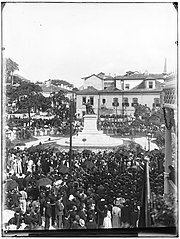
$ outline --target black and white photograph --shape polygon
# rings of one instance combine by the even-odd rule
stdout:
[[[172,2],[60,2],[3,1],[1,5],[1,232],[3,237],[26,237],[30,236],[51,237],[97,237],[102,236],[135,237],[163,236],[178,237],[178,66],[178,2]]]

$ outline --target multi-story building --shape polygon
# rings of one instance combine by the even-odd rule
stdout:
[[[171,74],[166,77],[165,81],[165,85],[163,88],[163,106],[165,122],[165,162],[164,167],[165,165],[164,180],[164,194],[167,195],[171,193],[173,193],[177,198],[177,175],[178,165],[177,161],[178,157],[178,111],[177,90],[177,74]],[[173,166],[175,171],[175,180],[171,179],[170,176],[170,166]]]
[[[80,118],[85,114],[85,104],[87,101],[89,99],[95,113],[99,116],[103,114],[119,114],[123,115],[125,114],[129,115],[134,113],[135,108],[133,107],[138,104],[146,105],[150,108],[156,107],[160,107],[162,88],[164,81],[165,74],[148,74],[148,72],[141,74],[137,72],[133,72],[129,71],[126,75],[122,76],[107,76],[102,72],[97,75],[94,74],[90,76],[82,78],[84,79],[83,89],[77,92],[77,106],[76,110]]]
[[[73,97],[72,96],[72,87],[65,87],[63,84],[59,85],[54,85],[51,80],[46,81],[45,83],[39,84],[42,89],[42,93],[44,97],[49,97],[53,95],[51,94],[58,93],[60,91],[64,92],[65,95],[69,98]]]

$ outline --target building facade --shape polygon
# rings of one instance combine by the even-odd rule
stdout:
[[[102,72],[97,75],[94,74],[88,77],[83,78],[84,82],[83,89],[77,92],[77,106],[76,111],[81,119],[86,111],[85,103],[89,100],[95,112],[98,116],[102,115],[109,114],[130,115],[134,113],[135,108],[134,108],[137,104],[146,105],[150,108],[156,107],[160,107],[161,100],[162,88],[164,81],[164,74],[142,74],[129,72],[124,76],[113,76],[115,77],[107,76]]]
[[[175,74],[171,74],[166,77],[165,81],[165,85],[163,89],[163,108],[164,112],[165,124],[166,128],[165,129],[165,163],[164,184],[164,194],[165,196],[171,193],[172,193],[177,196],[177,174],[178,166],[177,168],[178,150],[178,144],[177,139],[178,126],[177,122],[178,122],[177,101],[177,75]],[[173,167],[175,171],[175,180],[173,180],[169,177],[170,175],[170,166],[174,166]]]

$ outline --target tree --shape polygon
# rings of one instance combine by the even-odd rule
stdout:
[[[139,116],[142,116],[143,119],[149,118],[151,113],[150,108],[145,105],[137,104],[139,105],[135,106],[135,110],[134,115],[136,118],[139,118]]]
[[[159,148],[161,148],[165,147],[165,131],[163,130],[159,131],[157,131],[154,136],[156,139],[154,142],[156,143]]]
[[[61,84],[65,85],[69,87],[73,88],[73,84],[71,84],[68,82],[64,80],[54,79],[50,79],[48,80],[52,82],[50,83],[56,86],[61,86]]]
[[[13,84],[13,75],[16,70],[19,70],[18,65],[17,63],[13,61],[9,58],[5,59],[6,63],[5,64],[6,80],[6,82],[11,82],[12,86]]]
[[[164,117],[162,108],[154,108],[153,110],[152,108],[150,119],[151,122],[155,124],[161,126],[159,125],[164,124]]]
[[[76,87],[75,86],[72,90],[76,92],[77,91],[78,91],[80,90]]]
[[[42,104],[41,104],[43,97],[41,93],[42,90],[40,86],[30,82],[26,82],[24,81],[23,83],[22,81],[18,87],[12,87],[14,86],[7,87],[7,95],[9,102],[16,102],[16,106],[17,110],[28,112],[29,118],[29,125],[30,123],[30,115],[31,109],[34,109],[34,111],[38,110],[36,109],[42,107]]]
[[[66,97],[63,91],[59,91],[58,93],[53,94],[52,98],[53,106],[52,110],[53,112],[56,116],[57,117],[61,120],[63,121],[63,119],[67,119],[68,121],[69,115],[69,105],[70,101],[68,97]]]

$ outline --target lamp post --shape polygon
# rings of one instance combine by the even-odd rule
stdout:
[[[69,153],[69,167],[71,171],[71,167],[72,155],[72,125],[73,111],[73,102],[74,101],[70,100],[69,108],[70,112],[70,138]]]
[[[74,93],[72,93],[72,99],[71,97],[69,105],[70,117],[70,138],[69,153],[69,166],[71,172],[72,164],[71,166],[72,162],[72,139],[73,131],[72,124],[74,112]]]
[[[148,146],[148,151],[150,151],[150,144],[152,136],[153,135],[149,132],[148,134],[147,132],[146,138],[147,136]]]
[[[85,151],[85,146],[86,138],[83,138],[82,140],[84,144],[84,149]]]

